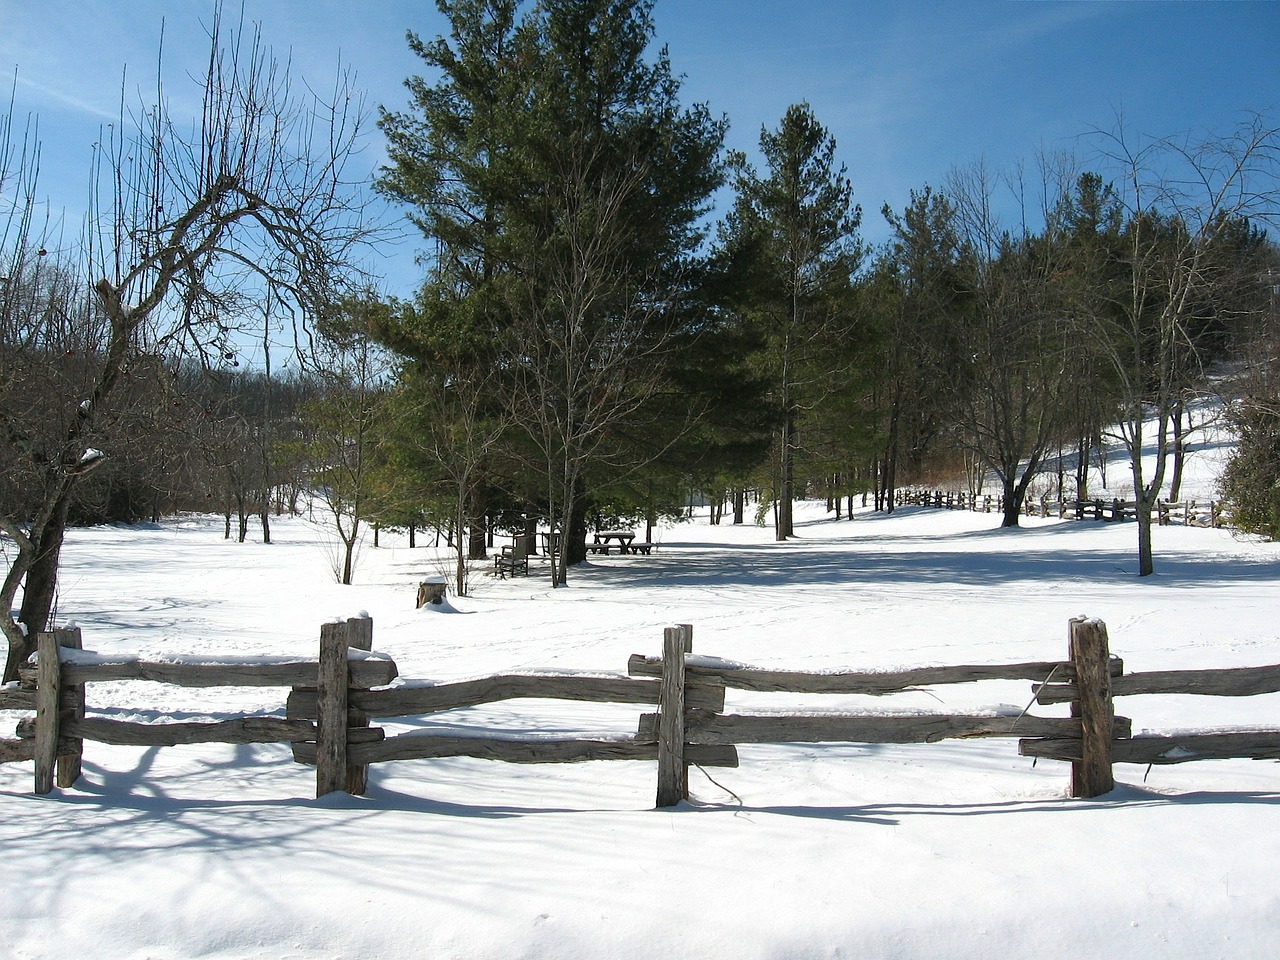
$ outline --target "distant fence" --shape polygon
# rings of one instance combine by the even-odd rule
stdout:
[[[1136,519],[1136,503],[1119,499],[1052,499],[1046,496],[1025,498],[1021,511],[1022,515],[1049,518],[1122,522]],[[963,492],[908,488],[898,491],[897,504],[988,513],[1004,513],[1004,497]],[[1157,501],[1153,513],[1159,525],[1181,524],[1186,526],[1219,528],[1231,525],[1227,506],[1221,501],[1198,502],[1194,500],[1179,501]]]
[[[75,784],[85,741],[161,747],[183,743],[291,743],[295,760],[316,766],[316,794],[365,792],[369,764],[406,759],[473,757],[523,763],[629,760],[657,761],[657,806],[671,806],[688,796],[688,765],[736,767],[739,744],[825,742],[908,744],[990,737],[1017,738],[1021,755],[1070,761],[1072,796],[1093,797],[1113,789],[1113,763],[1161,764],[1224,758],[1280,759],[1280,729],[1132,736],[1132,720],[1115,715],[1114,697],[1150,694],[1241,696],[1280,692],[1280,666],[1124,674],[1122,662],[1110,655],[1106,626],[1097,620],[1073,619],[1069,625],[1069,656],[1063,660],[991,665],[927,666],[907,670],[822,673],[760,669],[691,653],[692,627],[667,628],[661,657],[632,656],[627,676],[556,673],[504,675],[444,684],[407,681],[388,687],[398,674],[393,660],[371,651],[372,620],[358,618],[322,626],[318,660],[235,658],[213,661],[152,662],[80,652],[78,631],[57,631],[39,636],[37,665],[24,676],[24,688],[0,690],[0,709],[36,711],[18,723],[18,740],[0,740],[0,761],[34,761],[36,793]],[[1046,717],[1014,712],[951,713],[724,713],[726,687],[742,691],[884,695],[954,684],[993,680],[1030,680],[1035,704],[1070,704],[1070,717]],[[414,731],[389,737],[372,719],[427,715],[519,698],[656,705],[658,711],[640,715],[636,732],[596,740],[512,735],[496,730],[484,735],[445,735]],[[215,722],[141,723],[87,717],[84,685],[104,680],[145,680],[190,686],[289,686],[286,716],[245,716]]]

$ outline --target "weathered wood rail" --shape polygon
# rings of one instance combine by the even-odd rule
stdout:
[[[1149,733],[1136,737],[1051,738],[1021,741],[1020,752],[1025,756],[1071,761],[1077,771],[1083,764],[1099,770],[1114,763],[1169,764],[1215,759],[1280,759],[1280,727],[1266,730],[1181,732],[1174,734]],[[1086,730],[1091,722],[1100,728],[1114,711],[1114,698],[1124,696],[1159,695],[1182,695],[1244,697],[1280,692],[1280,664],[1252,667],[1123,674],[1096,679],[1092,694],[1077,684],[1047,683],[1034,686],[1036,701],[1042,704],[1071,703],[1074,714],[1084,716]],[[1099,645],[1104,657],[1109,643],[1105,623],[1081,618],[1070,622],[1071,649],[1084,641]],[[1098,795],[1094,792],[1076,795]]]
[[[893,672],[816,673],[769,670],[682,654],[631,658],[628,671],[635,676],[683,675],[685,685],[715,683],[744,691],[884,695],[948,684],[996,680],[1033,680],[1032,695],[1038,704],[1070,704],[1070,717],[984,714],[733,714],[686,707],[682,724],[683,740],[692,745],[806,742],[929,743],[951,738],[1016,737],[1023,756],[1062,760],[1072,763],[1070,793],[1077,797],[1097,797],[1114,789],[1113,763],[1176,763],[1205,759],[1280,759],[1280,729],[1132,736],[1132,719],[1115,715],[1114,697],[1159,694],[1246,696],[1280,692],[1280,665],[1210,670],[1167,671],[1125,675],[1123,661],[1110,655],[1106,626],[1100,621],[1081,618],[1069,622],[1068,659],[995,665],[932,666]],[[663,715],[642,716],[638,738],[652,737],[662,729]],[[660,780],[658,805],[669,805],[687,794]]]
[[[566,673],[502,675],[444,684],[409,684],[385,690],[351,690],[347,703],[348,710],[360,718],[377,719],[430,715],[490,703],[523,698],[630,704],[662,704],[661,683],[652,679]],[[623,734],[609,739],[515,737],[497,732],[492,736],[463,736],[416,731],[348,745],[346,762],[363,765],[393,760],[471,757],[521,763],[566,762],[613,759],[659,760],[658,739]],[[321,703],[316,691],[294,690],[288,699],[287,718],[307,722],[317,718]],[[695,746],[691,755],[698,763],[708,766],[737,766],[737,754],[732,748]],[[724,687],[694,688],[687,704],[693,709],[719,710],[724,706]],[[298,762],[317,763],[317,743],[295,742],[292,749]]]
[[[27,688],[0,688],[0,709],[36,712],[18,723],[18,740],[0,740],[0,762],[34,761],[36,793],[74,784],[85,740],[121,745],[162,746],[196,743],[291,743],[295,761],[316,765],[316,796],[340,790],[363,794],[370,764],[395,760],[468,757],[524,763],[636,760],[657,761],[657,806],[672,806],[688,796],[688,765],[736,767],[740,744],[840,742],[887,744],[932,743],[947,739],[1017,738],[1021,755],[1071,762],[1071,795],[1092,798],[1113,789],[1113,763],[1160,764],[1226,758],[1280,759],[1280,729],[1132,736],[1132,720],[1115,715],[1114,697],[1177,694],[1248,696],[1280,692],[1280,665],[1126,674],[1121,660],[1111,656],[1105,624],[1083,618],[1070,621],[1066,660],[922,667],[895,671],[806,672],[759,668],[692,654],[692,627],[685,625],[666,629],[661,656],[631,656],[627,676],[575,673],[521,673],[445,683],[399,680],[395,662],[372,651],[372,622],[364,617],[322,626],[319,659],[222,658],[150,662],[131,657],[108,657],[81,651],[78,630],[41,634],[35,668],[26,673]],[[1034,704],[1070,706],[1070,716],[1042,716],[999,710],[965,714],[886,712],[725,713],[726,689],[767,693],[889,695],[945,685],[986,681],[1031,681]],[[372,720],[424,716],[522,698],[657,706],[656,712],[642,714],[634,733],[591,739],[513,734],[496,729],[479,735],[417,731],[390,736]],[[248,716],[210,722],[135,723],[86,716],[84,687],[94,682],[125,679],[193,686],[290,686],[284,716]]]
[[[78,762],[85,740],[117,745],[156,746],[202,743],[291,743],[295,760],[316,766],[316,796],[340,790],[359,795],[366,791],[368,764],[401,759],[472,757],[527,763],[660,759],[659,740],[621,731],[616,737],[593,739],[506,735],[464,736],[413,732],[390,737],[370,720],[435,714],[499,701],[527,698],[662,706],[662,681],[621,676],[555,673],[494,676],[448,684],[412,682],[387,689],[399,672],[391,658],[372,652],[372,621],[363,617],[321,626],[319,659],[236,657],[147,661],[134,656],[107,656],[81,651],[79,631],[55,631],[38,638],[36,665],[24,671],[24,686],[0,689],[0,710],[36,711],[17,723],[17,739],[0,741],[0,762],[35,761],[35,793],[73,785],[80,774]],[[119,680],[146,681],[190,687],[290,687],[283,716],[245,716],[216,721],[143,723],[85,716],[85,684]],[[738,760],[734,747],[690,745],[688,759],[706,766],[735,766]],[[693,685],[686,701],[691,709],[721,710],[724,703],[724,687]]]
[[[934,743],[942,740],[1005,737],[1077,742],[1087,735],[1088,720],[1074,714],[1069,717],[1040,717],[1022,713],[859,713],[727,714],[685,706],[681,730],[683,741],[690,745],[725,745],[809,742],[843,742],[889,744]],[[806,672],[765,669],[703,657],[689,657],[686,649],[666,650],[661,658],[632,656],[628,671],[635,676],[660,676],[674,688],[713,683],[744,691],[807,694],[846,694],[880,696],[951,684],[998,680],[1032,680],[1044,685],[1055,679],[1075,690],[1082,672],[1090,676],[1096,665],[1074,658],[1062,661],[1040,661],[990,665],[931,666],[897,671]],[[658,806],[669,806],[687,796],[687,780],[663,782],[660,768]],[[642,716],[637,738],[659,737],[666,717],[663,713]],[[1109,716],[1107,738],[1125,738],[1131,735],[1131,720]],[[1109,675],[1123,670],[1121,662],[1104,655],[1099,668]],[[678,684],[669,679],[675,674],[682,678]],[[677,757],[676,762],[694,762],[685,757]]]
[[[369,688],[389,684],[398,674],[392,659],[371,652],[372,621],[363,617],[321,627],[321,659],[249,657],[183,658],[165,661],[147,661],[135,656],[109,656],[83,651],[79,630],[58,630],[38,636],[35,668],[23,671],[22,687],[0,690],[0,709],[35,710],[35,717],[19,720],[16,740],[0,740],[0,762],[34,760],[36,793],[49,793],[53,786],[70,787],[80,775],[79,761],[85,740],[117,745],[160,746],[200,743],[258,743],[347,740],[380,735],[382,731],[350,729],[344,709],[340,726],[271,716],[246,716],[217,721],[144,723],[86,716],[85,686],[97,682],[127,680],[155,682],[187,687],[293,687],[296,692],[326,690],[325,663],[340,649],[341,662],[329,668],[341,687]]]
[[[1053,499],[1045,495],[1040,497],[1027,497],[1024,501],[1021,514],[1031,517],[1121,522],[1136,520],[1136,506],[1134,502],[1120,499]],[[904,505],[914,505],[942,509],[1003,513],[1004,495],[976,495],[963,491],[947,491],[916,488],[906,488],[898,491],[897,503]],[[1159,525],[1179,524],[1196,527],[1213,528],[1230,527],[1230,516],[1223,501],[1156,501],[1155,519]]]

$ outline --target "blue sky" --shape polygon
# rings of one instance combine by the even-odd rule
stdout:
[[[901,2],[821,0],[655,0],[657,42],[668,46],[674,69],[685,76],[682,100],[703,103],[731,120],[730,147],[753,151],[762,125],[775,126],[789,104],[806,100],[835,137],[864,213],[864,238],[875,244],[888,238],[879,207],[905,205],[910,189],[940,182],[951,167],[982,158],[998,169],[1032,158],[1039,148],[1073,150],[1087,162],[1096,147],[1089,130],[1112,127],[1120,115],[1129,131],[1145,135],[1227,130],[1251,110],[1276,114],[1280,105],[1280,2]],[[0,0],[0,69],[7,79],[17,70],[16,115],[39,114],[43,150],[42,191],[77,223],[86,191],[90,145],[116,113],[125,65],[127,90],[151,89],[162,18],[165,24],[167,91],[176,108],[199,95],[183,73],[199,73],[211,3],[150,0]],[[403,41],[407,28],[431,38],[446,29],[432,1],[245,0],[247,18],[262,21],[264,37],[279,55],[291,55],[296,72],[324,84],[340,58],[354,68],[372,106],[404,107],[403,78],[421,69]],[[412,291],[416,238],[386,252],[387,290],[404,296]],[[365,160],[372,167],[382,148],[375,128]]]

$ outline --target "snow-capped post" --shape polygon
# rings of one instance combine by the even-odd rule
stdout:
[[[684,758],[685,736],[685,658],[691,647],[692,626],[679,625],[664,629],[662,676],[659,705],[657,808],[670,807],[687,798],[688,790],[687,766]]]
[[[1072,716],[1080,718],[1082,727],[1082,760],[1072,761],[1071,796],[1081,798],[1102,796],[1114,789],[1112,765],[1112,742],[1114,723],[1114,705],[1111,692],[1109,643],[1106,625],[1102,621],[1080,617],[1069,621],[1069,654],[1075,668],[1078,699],[1071,704]]]
[[[347,743],[349,670],[348,663],[348,623],[335,620],[321,625],[320,650],[317,675],[317,717],[316,798],[345,789],[347,782]]]
[[[346,621],[348,647],[368,652],[372,650],[373,622],[366,612]],[[346,768],[345,789],[347,793],[356,796],[363,796],[367,788],[368,765],[347,764]],[[369,728],[369,716],[361,711],[349,711],[347,725],[349,731],[353,728]]]
[[[64,747],[57,759],[56,785],[61,789],[73,786],[82,773],[83,738],[78,737],[70,738],[62,737],[61,741]],[[65,684],[61,703],[66,715],[78,720],[83,720],[85,715],[84,684]],[[78,650],[82,649],[82,637],[79,627],[54,630],[58,647]]]
[[[432,576],[420,582],[417,595],[416,607],[420,609],[427,605],[442,605],[446,596],[447,580],[444,576]]]

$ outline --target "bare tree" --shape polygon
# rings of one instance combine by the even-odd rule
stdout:
[[[373,299],[348,299],[332,310],[321,324],[322,337],[316,345],[315,359],[322,393],[303,410],[312,432],[308,446],[313,495],[325,504],[342,547],[334,561],[334,573],[340,583],[350,585],[353,581],[356,553],[373,504],[374,470],[383,414],[387,407],[385,382],[391,369],[387,354],[367,337],[367,311],[377,308]]]
[[[584,531],[580,514],[588,465],[608,470],[613,452],[624,458],[612,466],[620,470],[630,455],[611,446],[612,433],[654,397],[664,384],[662,364],[674,341],[673,323],[663,304],[648,300],[635,277],[635,265],[623,262],[618,243],[627,228],[615,219],[619,202],[639,186],[639,182],[593,183],[575,175],[566,185],[565,204],[575,212],[565,219],[564,256],[526,273],[525,305],[509,328],[514,380],[512,415],[524,422],[545,463],[549,513],[564,546],[553,571],[553,584],[565,584],[573,545]],[[584,225],[583,209],[594,209],[601,215]],[[605,319],[597,314],[601,303],[614,307]]]
[[[451,511],[454,590],[459,597],[469,593],[470,527],[476,520],[473,509],[476,488],[484,482],[493,459],[511,427],[510,407],[502,401],[503,375],[496,363],[467,363],[454,354],[441,353],[435,363],[417,362],[412,376],[402,375],[393,403],[399,412],[392,417],[396,434],[395,445],[403,456],[417,464],[428,464]]]
[[[970,294],[965,308],[953,312],[954,336],[949,363],[952,402],[961,444],[1000,480],[1004,500],[1002,526],[1017,526],[1026,493],[1063,425],[1073,372],[1068,362],[1073,337],[1055,289],[1055,278],[1065,267],[1066,250],[1055,213],[1071,179],[1063,163],[1041,161],[1042,202],[1036,210],[1026,196],[1025,181],[1020,171],[1002,179],[1013,189],[1024,223],[1010,229],[994,213],[999,182],[982,163],[955,170],[948,179],[947,194],[956,206],[955,231],[960,240]],[[1047,221],[1042,232],[1034,232],[1025,224],[1028,214]]]
[[[37,493],[19,514],[5,501],[0,526],[15,544],[2,599],[14,599],[21,581],[24,597],[18,615],[0,618],[10,649],[4,679],[11,678],[33,649],[35,634],[48,625],[56,594],[58,565],[73,488],[102,454],[92,447],[100,422],[138,355],[197,356],[208,363],[229,352],[236,322],[271,288],[278,303],[294,304],[305,314],[336,298],[370,232],[360,189],[343,172],[357,145],[365,113],[348,74],[341,71],[327,97],[294,91],[287,69],[270,56],[256,30],[224,27],[220,11],[214,11],[201,114],[189,123],[173,116],[159,81],[153,102],[121,108],[120,122],[112,126],[93,157],[93,195],[85,240],[74,255],[93,280],[91,302],[76,285],[64,323],[83,316],[94,332],[85,352],[93,372],[80,391],[65,397],[62,415],[40,464]],[[28,324],[52,323],[52,313],[26,312],[21,319]]]
[[[719,153],[725,127],[701,107],[683,110],[677,100],[679,85],[664,54],[645,56],[654,31],[647,2],[591,0],[581,4],[546,3],[534,9],[519,31],[520,109],[503,114],[503,175],[512,192],[500,206],[505,299],[511,323],[497,337],[511,374],[513,411],[544,455],[551,518],[564,539],[553,583],[565,583],[568,566],[585,558],[586,471],[632,468],[647,457],[625,446],[620,428],[650,404],[665,383],[668,366],[683,327],[689,325],[688,276],[701,240],[706,205],[723,178]]]
[[[1105,159],[1123,171],[1116,190],[1127,217],[1119,253],[1124,270],[1108,279],[1106,308],[1093,316],[1123,399],[1118,435],[1131,460],[1138,528],[1139,576],[1153,574],[1152,515],[1163,486],[1174,437],[1174,419],[1180,415],[1187,390],[1202,382],[1206,323],[1236,282],[1238,272],[1227,254],[1246,220],[1266,222],[1280,216],[1280,128],[1261,115],[1250,118],[1229,135],[1194,138],[1135,139],[1122,125],[1100,136]]]

